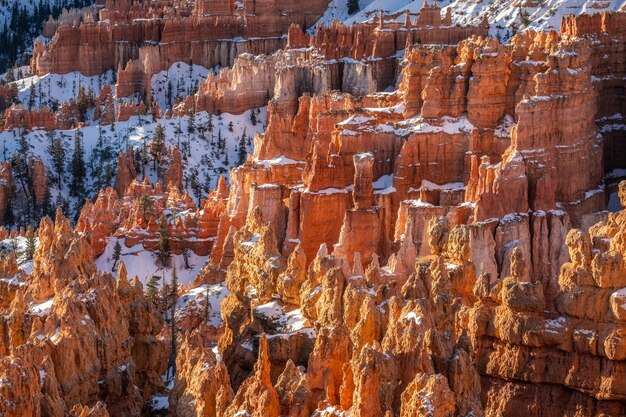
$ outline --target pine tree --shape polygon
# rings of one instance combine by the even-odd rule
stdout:
[[[149,219],[153,214],[152,208],[154,203],[150,196],[146,194],[142,194],[139,200],[138,206],[141,213],[143,221],[147,224]]]
[[[30,148],[29,144],[27,140],[27,131],[23,118],[20,122],[19,135],[18,145],[19,147],[19,151],[22,155],[26,155]]]
[[[168,83],[166,91],[166,99],[168,107],[171,107],[173,103],[172,87],[172,83],[171,80],[168,80]]]
[[[231,122],[229,122],[228,127],[229,132],[233,133],[232,132],[234,131],[233,127],[233,123]]]
[[[28,172],[28,168],[26,160],[23,153],[15,153],[11,159],[12,166],[14,171],[15,177],[19,182],[21,186],[21,190],[26,194],[27,198],[29,198],[31,186],[31,180]]]
[[[32,225],[33,224],[29,224],[27,229],[26,238],[26,247],[25,251],[26,259],[29,260],[33,259],[33,256],[35,252],[36,246],[36,239],[34,233],[34,229]]]
[[[34,84],[31,84],[29,90],[28,109],[30,110],[34,107],[36,99],[36,93],[35,89]]]
[[[12,68],[7,68],[5,75],[5,78],[7,83],[11,83],[15,81],[14,72]]]
[[[174,305],[175,305],[177,300],[178,300],[178,278],[176,265],[174,263],[171,276],[170,289],[171,292],[170,297],[170,302]]]
[[[118,239],[114,247],[113,258],[114,262],[112,268],[112,272],[114,271],[120,258],[122,249]]]
[[[246,130],[244,127],[244,131],[241,137],[239,142],[238,157],[238,165],[243,165],[246,161],[247,156],[246,143]]]
[[[142,138],[142,146],[141,150],[140,159],[139,161],[141,166],[142,178],[145,178],[146,175],[145,170],[145,166],[147,162],[147,155],[148,151],[147,150],[146,138],[144,135]]]
[[[160,124],[156,126],[155,132],[150,146],[150,153],[153,158],[154,168],[156,172],[157,162],[160,158],[164,148],[165,144],[165,130]]]
[[[176,337],[176,321],[175,317],[176,309],[176,304],[178,297],[178,279],[175,264],[172,271],[171,280],[171,304],[170,317],[171,347],[170,362],[169,366],[172,370],[172,378],[176,373],[176,358],[177,354]]]
[[[160,277],[155,275],[152,275],[149,279],[146,284],[146,290],[145,294],[146,298],[147,299],[155,303],[158,301],[158,283],[160,279]]]
[[[160,262],[163,267],[168,267],[171,256],[170,248],[169,237],[168,223],[164,215],[162,215],[159,222],[158,234],[159,238],[159,242],[157,250],[157,256]]]
[[[84,153],[81,134],[77,128],[75,135],[74,142],[74,149],[71,162],[72,178],[72,182],[70,188],[70,195],[75,196],[81,196],[84,191],[84,182],[86,171],[84,160]]]
[[[208,324],[210,319],[211,307],[210,301],[209,298],[209,286],[210,285],[206,284],[206,291],[205,296],[206,300],[205,311],[205,320],[206,324]]]
[[[178,232],[177,236],[177,240],[178,240],[182,256],[183,256],[184,265],[185,269],[190,269],[189,258],[189,249],[185,243],[186,243],[182,234]]]
[[[256,126],[257,122],[256,114],[254,109],[253,108],[250,112],[250,121],[253,126]]]
[[[352,15],[358,12],[360,8],[358,0],[348,0],[348,14],[351,15]]]
[[[192,108],[190,109],[188,123],[188,133],[191,134],[195,133],[196,128],[195,125],[195,114],[196,112],[195,103],[192,103]]]
[[[58,184],[60,189],[62,188],[62,179],[64,171],[65,165],[65,148],[63,145],[61,138],[56,137],[55,138],[51,132],[50,137],[50,143],[48,147],[48,151],[51,157],[53,167],[56,174]]]

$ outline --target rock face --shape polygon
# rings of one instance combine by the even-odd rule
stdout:
[[[302,64],[286,65],[268,84],[274,87],[265,134],[256,137],[254,158],[231,172],[231,193],[218,230],[207,276],[224,276],[231,295],[221,304],[226,329],[218,344],[237,398],[226,413],[257,412],[246,405],[251,391],[262,393],[269,413],[274,413],[274,392],[259,374],[255,359],[267,355],[269,374],[283,415],[312,415],[316,410],[334,415],[515,415],[520,409],[532,415],[557,415],[574,407],[586,416],[624,413],[618,335],[622,330],[620,254],[617,213],[590,229],[586,214],[604,208],[603,135],[596,127],[616,96],[598,96],[596,48],[606,53],[609,41],[623,46],[624,36],[608,15],[599,15],[604,33],[595,38],[591,29],[583,39],[570,33],[523,33],[505,46],[490,38],[472,37],[452,46],[413,45],[407,49],[398,91],[386,94],[374,93],[375,87],[356,97],[348,92],[368,76],[350,80],[327,77],[344,92],[316,89],[332,67],[297,51],[289,53],[317,64],[312,84],[300,75]],[[317,42],[292,27],[289,42],[295,48]],[[571,226],[584,226],[588,231],[570,232]],[[623,50],[615,46],[612,53],[623,57]],[[303,316],[297,327],[289,319]],[[551,406],[540,406],[551,397]]]
[[[119,199],[117,192],[112,189],[101,190],[95,202],[86,202],[82,210],[76,227],[78,231],[91,233],[94,257],[102,254],[106,245],[106,238],[113,235],[124,239],[124,243],[128,248],[141,243],[147,250],[155,250],[159,244],[158,224],[164,212],[173,213],[186,213],[186,216],[174,217],[167,225],[170,247],[174,253],[179,254],[184,250],[190,250],[199,255],[207,255],[211,250],[217,231],[219,218],[224,211],[228,193],[223,177],[219,182],[220,186],[198,208],[186,191],[183,195],[179,190],[180,184],[180,164],[177,172],[170,163],[169,172],[170,186],[165,190],[159,182],[154,186],[150,185],[147,178],[140,184],[135,178],[127,188],[123,198]],[[120,155],[118,163],[125,161],[126,156]]]
[[[8,161],[0,163],[0,219],[4,220],[6,212],[9,207],[13,193],[14,184],[13,179],[13,173],[11,161]]]
[[[201,65],[207,68],[232,66],[235,57],[242,53],[265,54],[281,48],[285,42],[279,38],[294,23],[302,27],[309,27],[321,16],[328,4],[328,0],[318,0],[303,7],[295,1],[252,0],[241,3],[241,7],[234,8],[234,2],[190,2],[176,1],[173,7],[159,0],[136,8],[110,1],[99,12],[99,22],[92,14],[77,25],[59,24],[52,40],[48,46],[39,40],[35,42],[31,64],[32,73],[39,75],[50,73],[64,74],[75,70],[87,76],[97,75],[109,70],[118,70],[117,96],[125,97],[135,93],[149,96],[151,75],[167,69],[174,63],[179,61]]]
[[[34,158],[29,160],[28,165],[28,169],[33,192],[34,198],[35,203],[41,205],[46,203],[47,193],[47,183],[45,171],[45,167],[43,161],[39,158]]]
[[[616,415],[624,413],[623,359],[618,346],[623,325],[620,297],[626,284],[622,263],[622,249],[617,231],[623,221],[624,212],[610,214],[607,220],[593,226],[588,234],[576,229],[570,230],[565,241],[568,248],[570,261],[562,265],[558,280],[558,295],[552,302],[547,302],[542,284],[525,280],[524,274],[512,270],[513,276],[491,285],[488,280],[479,278],[473,290],[480,300],[469,312],[468,330],[476,357],[478,370],[483,374],[486,388],[483,398],[491,412],[508,414],[520,409],[528,410],[533,415],[540,415],[540,408],[544,408],[544,413],[556,414],[576,403],[587,404],[583,415],[591,415],[593,409]],[[544,394],[552,397],[548,411],[541,404]],[[514,374],[519,383],[504,382]],[[543,370],[537,361],[553,364]],[[517,263],[525,263],[520,252]],[[535,354],[540,351],[544,352],[540,360]],[[626,182],[622,182],[621,187],[626,189]],[[509,361],[514,356],[519,360]]]
[[[10,131],[17,128],[27,129],[31,130],[35,128],[39,128],[47,130],[52,130],[56,128],[57,124],[57,117],[50,109],[35,109],[27,110],[22,106],[13,105],[7,109],[4,115],[4,129]]]
[[[62,214],[42,220],[31,272],[21,268],[15,253],[0,261],[0,382],[0,415],[139,415],[155,393],[174,416],[517,416],[609,416],[626,414],[626,211],[603,213],[613,186],[622,205],[626,207],[626,182],[610,184],[604,172],[626,166],[622,159],[626,36],[624,13],[565,18],[561,33],[518,33],[508,45],[483,36],[487,27],[456,27],[438,6],[425,4],[416,20],[379,14],[371,22],[348,27],[335,23],[310,35],[301,30],[321,14],[325,1],[301,7],[294,2],[254,1],[137,2],[108,0],[96,23],[60,24],[51,45],[36,44],[32,64],[36,71],[79,69],[87,74],[118,66],[117,96],[145,92],[146,80],[174,59],[197,63],[230,65],[171,110],[180,117],[196,110],[241,112],[268,103],[267,129],[256,137],[254,154],[230,172],[230,190],[223,177],[208,198],[197,205],[183,188],[182,156],[178,148],[165,149],[154,185],[135,171],[132,151],[119,155],[115,187],[100,191],[95,201],[86,201],[74,230]],[[164,227],[173,253],[190,250],[210,259],[192,283],[196,288],[166,294],[179,297],[165,317],[180,332],[168,341],[169,330],[137,279],[129,280],[123,263],[117,277],[97,271],[93,258],[104,253],[109,237],[156,252]],[[122,103],[115,109],[111,89],[104,89],[96,100],[101,119],[118,120],[149,111],[150,105]],[[11,168],[7,163],[1,168],[0,210],[10,202]],[[34,196],[45,194],[45,175],[38,161],[31,166]],[[166,344],[176,356],[174,382],[165,390]],[[287,48],[270,56],[234,55],[249,47],[256,53],[276,48],[288,27]],[[76,124],[76,107],[69,104],[58,114],[57,124]],[[224,291],[219,307],[209,299],[214,284]],[[396,53],[404,48],[404,59],[398,69]],[[200,319],[198,305],[204,303],[204,319]],[[217,309],[219,321],[207,323]]]
[[[178,416],[208,416],[212,417],[224,415],[225,406],[231,402],[234,395],[230,386],[226,367],[222,361],[218,360],[210,348],[203,347],[204,342],[200,333],[197,331],[185,339],[182,344],[177,359],[177,378],[169,397],[170,410]]]
[[[134,153],[131,148],[125,154],[121,152],[118,156],[115,183],[115,189],[119,196],[123,196],[125,193],[128,187],[136,177],[137,175],[134,162]]]
[[[103,404],[96,405],[93,409],[82,408],[81,404],[93,404],[98,400],[105,401],[112,415],[130,415],[139,413],[144,400],[162,386],[160,375],[165,369],[165,349],[158,336],[162,323],[152,304],[145,300],[139,280],[127,281],[124,264],[120,265],[117,282],[108,274],[96,273],[92,262],[91,247],[86,237],[72,231],[69,221],[58,212],[54,223],[48,218],[43,219],[38,230],[39,246],[35,253],[33,269],[13,295],[9,305],[4,311],[1,325],[4,336],[0,349],[3,353],[2,379],[13,382],[0,390],[2,412],[6,415],[51,415],[108,416]]]

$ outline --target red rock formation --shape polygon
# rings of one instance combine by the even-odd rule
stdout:
[[[183,249],[193,251],[202,257],[210,252],[218,230],[218,222],[225,209],[225,202],[229,195],[223,177],[218,183],[219,187],[204,201],[201,207],[197,208],[190,196],[180,192],[177,184],[170,182],[170,186],[164,190],[160,183],[152,187],[147,180],[140,184],[135,177],[127,187],[121,199],[114,189],[101,190],[94,204],[87,201],[81,212],[77,225],[77,230],[91,233],[94,257],[101,255],[106,247],[106,238],[114,235],[124,238],[125,245],[130,247],[140,243],[148,250],[155,250],[158,244],[158,220],[166,209],[173,214],[185,212],[185,216],[178,218],[174,216],[175,221],[168,225],[170,237],[170,245],[174,253],[180,254]],[[125,167],[129,157],[121,154],[117,161]],[[141,207],[141,200],[146,197],[150,199],[150,207]],[[119,174],[115,184],[122,186],[124,177]],[[127,173],[131,173],[129,164]],[[125,171],[118,170],[118,174]]]
[[[28,162],[28,170],[32,186],[34,197],[35,203],[41,205],[46,203],[47,195],[47,182],[44,163],[40,158],[31,158]]]
[[[0,410],[7,415],[23,415],[24,411],[32,415],[108,415],[101,404],[89,411],[75,405],[93,403],[100,398],[107,402],[110,411],[115,414],[138,413],[145,399],[162,386],[160,378],[165,366],[164,347],[157,338],[162,322],[151,303],[144,299],[142,286],[136,279],[130,283],[126,280],[125,268],[121,263],[117,282],[108,274],[97,274],[92,262],[91,249],[86,237],[72,231],[69,221],[58,212],[55,223],[48,218],[43,219],[38,231],[39,245],[35,253],[33,270],[15,294],[9,307],[3,311],[2,327],[7,337],[3,339],[1,348],[4,353],[2,370],[3,378],[10,378],[12,388],[0,390]]]
[[[453,28],[436,6],[426,6],[416,22],[387,22],[381,12],[374,22],[348,28],[336,23],[307,37],[294,25],[289,29],[290,48],[268,58],[245,55],[232,68],[210,78],[200,91],[174,108],[174,114],[187,114],[192,108],[240,112],[271,98],[266,132],[255,138],[255,155],[231,172],[229,193],[225,181],[198,208],[182,188],[182,167],[178,150],[167,150],[160,173],[165,186],[136,181],[131,155],[120,155],[116,188],[101,192],[95,202],[86,202],[75,231],[60,214],[55,225],[44,219],[32,273],[20,272],[16,257],[0,263],[0,275],[16,279],[0,281],[0,352],[12,359],[0,368],[24,397],[0,388],[1,397],[28,411],[46,408],[48,415],[68,413],[104,399],[112,414],[137,413],[140,404],[161,385],[164,350],[156,335],[164,328],[141,294],[140,284],[128,282],[123,264],[116,284],[109,274],[96,274],[92,258],[104,250],[109,235],[156,250],[158,220],[164,212],[173,220],[167,224],[175,254],[188,248],[211,259],[193,285],[224,280],[228,291],[219,308],[223,324],[204,326],[195,303],[183,299],[175,316],[181,331],[177,373],[170,395],[171,412],[181,415],[624,415],[625,212],[584,215],[604,208],[603,168],[621,166],[618,155],[602,166],[607,150],[618,149],[622,128],[608,134],[612,113],[622,112],[623,18],[610,15],[564,20],[563,34],[525,32],[506,45],[473,35],[454,46],[412,46],[405,52],[402,81],[394,93],[374,92],[394,76],[396,52],[417,36],[444,43],[472,28]],[[248,21],[245,31],[267,33],[283,18],[269,18],[287,6],[270,1],[197,3],[108,1],[101,15],[113,24],[86,25],[71,30],[97,34],[126,33],[110,43],[116,52],[102,58],[125,64],[118,91],[146,89],[146,75],[160,68],[167,56],[190,56],[187,44],[198,44],[193,53],[218,54],[230,60],[231,52],[198,52],[217,36],[239,30],[233,22]],[[66,65],[40,45],[34,59]],[[125,118],[146,108],[124,105],[120,110]],[[40,369],[46,372],[40,390],[30,390]],[[626,204],[626,181],[617,189],[623,205]],[[159,45],[129,50],[151,38]],[[129,33],[136,31],[133,44],[119,46]],[[52,298],[50,313],[35,315]],[[86,311],[94,324],[77,324]],[[60,30],[50,50],[62,47]],[[330,60],[349,56],[367,61]],[[86,40],[79,47],[86,51],[94,44]],[[107,355],[92,346],[107,345]]]
[[[170,409],[179,416],[191,416],[202,415],[211,416],[224,415],[224,410],[231,401],[234,395],[230,386],[228,378],[228,372],[223,362],[217,359],[211,349],[205,348],[200,332],[196,331],[183,341],[177,357],[177,372],[174,388],[170,393],[169,399]]]
[[[323,55],[330,59],[337,59],[347,57],[358,59],[369,57],[383,58],[390,57],[410,43],[431,44],[455,44],[472,35],[485,36],[489,27],[485,25],[464,27],[460,26],[452,26],[450,17],[441,18],[441,9],[435,5],[425,5],[420,12],[419,17],[412,23],[409,18],[402,23],[388,18],[381,13],[374,17],[373,22],[361,23],[347,26],[335,21],[329,26],[318,26],[315,36],[308,38],[295,27],[289,28],[288,47],[300,48],[307,44],[321,49]]]
[[[180,61],[197,64],[209,68],[216,66],[226,67],[232,65],[235,57],[242,53],[265,54],[281,48],[284,44],[279,35],[285,34],[292,23],[305,27],[312,25],[323,13],[327,5],[328,0],[319,0],[303,8],[293,0],[278,3],[274,0],[262,0],[242,4],[243,10],[235,9],[232,1],[217,2],[178,2],[176,7],[170,8],[158,1],[141,8],[109,3],[100,13],[101,21],[96,23],[87,19],[79,25],[59,25],[49,47],[39,40],[34,43],[31,68],[35,74],[42,75],[49,72],[63,74],[74,70],[88,76],[100,74],[110,69],[120,69],[117,96],[127,96],[136,92],[144,94],[149,92],[149,86],[152,75],[167,69],[174,63]],[[237,37],[245,38],[242,42]]]
[[[56,128],[57,122],[57,116],[49,109],[33,109],[29,111],[22,106],[12,105],[5,113],[5,122],[4,129],[10,131],[16,128],[24,128],[30,130],[38,128],[46,130],[52,130]]]
[[[14,188],[12,169],[12,165],[10,161],[0,163],[0,219],[4,220],[4,217],[11,201],[13,193],[13,186]]]
[[[115,183],[115,189],[120,197],[121,196],[125,195],[126,190],[131,183],[137,176],[134,164],[134,152],[130,147],[125,154],[120,152],[118,156]]]
[[[171,147],[173,148],[167,150],[163,158],[167,166],[167,167],[163,176],[163,183],[167,184],[168,187],[172,186],[182,190],[183,174],[183,170],[180,150],[176,147]]]

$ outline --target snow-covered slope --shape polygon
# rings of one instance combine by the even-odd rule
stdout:
[[[97,96],[102,87],[109,84],[114,92],[115,85],[113,70],[97,76],[88,77],[76,72],[71,72],[63,75],[57,74],[47,74],[41,77],[37,76],[31,76],[21,79],[16,82],[19,91],[16,102],[23,104],[27,108],[40,108],[44,107],[55,108],[64,103],[71,100],[75,100],[78,95],[79,90],[82,86],[86,93],[90,91]]]
[[[164,276],[167,282],[169,282],[174,267],[176,268],[179,284],[188,285],[201,270],[208,260],[208,256],[198,256],[190,250],[188,255],[189,259],[189,269],[184,268],[184,262],[183,255],[172,255],[171,263],[169,267],[165,268],[161,267],[157,259],[156,253],[144,249],[143,245],[140,244],[127,248],[121,238],[120,242],[122,249],[120,259],[126,266],[129,279],[136,275],[144,285],[153,275]],[[111,272],[116,276],[118,271],[114,266],[113,256],[115,243],[119,240],[115,238],[109,238],[104,253],[96,259],[95,263],[99,271],[106,272]]]
[[[210,70],[198,65],[189,65],[183,62],[177,62],[168,69],[152,76],[151,83],[151,93],[153,101],[157,103],[161,109],[171,108],[176,98],[183,98],[196,92],[199,86],[206,78]]]
[[[485,15],[491,25],[490,34],[504,40],[510,38],[515,31],[530,28],[544,30],[559,30],[562,17],[571,14],[577,15],[584,13],[590,14],[606,11],[616,11],[625,5],[626,0],[492,0],[441,0],[436,3],[443,8],[442,14],[450,8],[454,24],[464,25],[481,23]],[[408,9],[412,13],[417,13],[423,6],[425,0],[360,0],[360,11],[350,17],[347,11],[347,0],[333,0],[330,4],[328,9],[319,22],[324,23],[330,23],[334,18],[348,24],[369,20],[379,9],[389,14],[403,11]],[[429,4],[433,4],[433,0],[426,0]]]
[[[128,121],[106,126],[86,126],[75,130],[46,132],[41,130],[23,133],[29,155],[40,157],[44,162],[49,178],[55,179],[52,157],[49,146],[53,138],[60,138],[65,150],[63,182],[59,184],[51,182],[50,201],[51,206],[61,205],[69,218],[74,218],[84,201],[84,196],[70,197],[71,161],[76,135],[81,135],[87,172],[85,187],[86,197],[94,197],[100,189],[113,184],[115,173],[117,154],[130,146],[140,150],[144,144],[149,144],[158,124],[165,128],[166,145],[170,147],[174,145],[181,149],[184,174],[183,183],[188,186],[189,193],[197,202],[216,186],[220,175],[228,175],[228,169],[235,164],[247,153],[252,153],[254,134],[263,131],[266,118],[266,108],[249,110],[241,115],[222,114],[209,116],[206,112],[197,113],[194,117],[177,117],[153,121],[150,116],[135,116]],[[17,128],[10,131],[0,132],[0,160],[7,160],[18,151],[21,131]],[[145,166],[144,174],[155,184],[158,178],[150,160]],[[16,218],[17,224],[28,224],[27,219]],[[201,185],[200,189],[190,186],[194,182]],[[18,206],[22,203],[16,199],[13,203]]]

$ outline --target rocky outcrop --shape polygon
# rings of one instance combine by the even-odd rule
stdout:
[[[74,70],[88,76],[100,74],[108,70],[119,70],[117,96],[124,97],[137,93],[149,96],[151,79],[154,74],[167,69],[176,62],[201,65],[206,68],[231,66],[237,56],[243,53],[267,54],[283,47],[282,34],[286,34],[290,25],[295,23],[302,27],[309,27],[321,16],[328,4],[327,0],[316,1],[303,8],[292,0],[286,3],[273,0],[242,2],[243,10],[227,4],[206,6],[210,2],[177,2],[176,8],[168,8],[159,2],[141,7],[127,7],[109,2],[104,9],[99,11],[100,21],[94,21],[93,16],[75,25],[57,24],[55,35],[48,46],[38,39],[35,43],[30,66],[34,74],[43,75],[47,73],[65,74]]]
[[[11,202],[14,187],[13,178],[12,165],[10,161],[0,163],[0,219],[4,220],[7,211]]]
[[[13,105],[7,109],[4,115],[4,130],[11,131],[15,128],[32,130],[37,128],[47,130],[54,130],[57,125],[57,118],[54,112],[47,108],[26,110],[22,105]]]
[[[95,257],[102,254],[106,246],[106,238],[114,235],[123,239],[127,248],[141,243],[147,250],[155,250],[158,245],[158,224],[164,212],[173,213],[186,213],[186,216],[172,216],[172,221],[167,225],[170,247],[174,253],[179,254],[184,250],[190,250],[201,256],[207,255],[211,250],[217,231],[219,219],[224,211],[229,192],[223,179],[219,180],[219,187],[204,200],[201,207],[197,207],[187,192],[181,194],[175,180],[182,181],[179,176],[181,171],[172,170],[172,163],[168,173],[173,181],[166,190],[161,184],[151,185],[146,177],[142,183],[133,178],[121,199],[114,189],[101,190],[94,203],[87,201],[82,210],[77,225],[77,230],[90,233]],[[117,163],[126,163],[128,157],[121,153]]]
[[[483,400],[491,413],[509,413],[522,407],[538,415],[542,395],[551,395],[555,399],[547,413],[554,414],[574,403],[588,404],[584,415],[594,414],[589,409],[604,410],[611,414],[624,413],[623,388],[620,384],[622,359],[614,348],[616,335],[621,331],[620,301],[624,275],[621,271],[621,251],[618,235],[614,234],[623,216],[622,212],[609,215],[608,221],[601,222],[590,229],[591,238],[581,230],[571,229],[565,240],[568,248],[570,261],[562,265],[558,280],[558,295],[551,300],[546,300],[542,283],[529,279],[525,269],[527,261],[521,251],[511,254],[511,276],[492,283],[485,277],[479,277],[473,290],[480,300],[471,310],[468,330],[476,357],[477,368],[485,377]],[[553,365],[543,370],[537,361],[548,361]],[[511,376],[520,383],[503,382]],[[537,393],[537,385],[548,392],[544,394]],[[513,351],[517,359],[512,361],[503,360],[511,357]],[[535,355],[539,351],[543,352],[541,359]],[[512,389],[519,393],[512,397]]]
[[[96,273],[91,259],[91,248],[86,237],[72,231],[68,221],[59,211],[54,223],[48,218],[43,219],[38,231],[40,243],[35,253],[33,270],[15,294],[9,307],[4,310],[2,325],[4,336],[1,349],[7,355],[3,357],[3,378],[12,381],[11,388],[2,391],[1,411],[7,415],[21,415],[24,411],[32,415],[108,415],[103,405],[99,404],[93,409],[84,408],[79,404],[93,404],[99,399],[107,403],[109,411],[115,415],[138,413],[146,399],[162,386],[161,376],[165,366],[164,348],[158,336],[162,323],[151,303],[145,300],[139,280],[127,281],[124,264],[120,265],[117,282],[108,274]]]
[[[47,203],[47,189],[48,189],[44,163],[40,158],[31,158],[28,163],[28,168],[35,204],[42,205]]]
[[[234,395],[232,391],[228,377],[228,372],[224,363],[215,356],[211,349],[203,346],[204,342],[200,331],[196,331],[191,335],[186,337],[181,346],[177,358],[177,372],[174,387],[169,396],[170,410],[178,416],[207,416],[212,417],[224,415],[225,408],[231,402]]]
[[[253,375],[244,382],[239,389],[232,402],[224,412],[223,416],[234,416],[244,414],[250,415],[255,417],[259,416],[278,417],[280,412],[278,395],[270,379],[270,365],[268,355],[268,348],[266,336],[261,336],[259,344],[259,353],[257,361],[254,367]]]
[[[117,159],[117,165],[115,183],[115,189],[120,197],[124,195],[128,187],[137,176],[134,161],[134,152],[130,147],[125,154],[120,152]]]
[[[154,252],[165,228],[174,254],[189,250],[210,258],[208,263],[167,315],[178,327],[176,374],[168,397],[171,413],[182,416],[308,416],[312,415],[403,416],[623,415],[626,390],[624,384],[625,212],[602,213],[610,189],[626,204],[626,182],[606,186],[602,171],[621,166],[620,157],[607,154],[620,148],[621,127],[607,128],[622,119],[622,97],[621,72],[626,42],[620,15],[564,20],[562,34],[524,32],[505,45],[492,38],[465,35],[487,29],[454,27],[438,7],[426,5],[413,23],[410,14],[386,18],[380,13],[371,22],[348,27],[335,23],[310,35],[290,25],[287,49],[270,56],[246,54],[217,75],[210,75],[198,92],[177,104],[171,114],[184,117],[194,110],[241,112],[268,103],[267,129],[256,137],[254,154],[230,172],[230,191],[223,178],[206,200],[197,205],[183,189],[182,154],[175,148],[164,151],[155,185],[136,179],[132,150],[119,156],[116,189],[102,190],[95,201],[86,203],[74,230],[62,215],[41,222],[32,272],[21,269],[16,255],[0,262],[0,351],[3,355],[2,377],[13,382],[16,391],[0,388],[8,416],[22,409],[37,415],[105,413],[96,401],[104,401],[111,415],[134,414],[159,390],[165,365],[164,324],[136,278],[129,282],[121,263],[116,282],[109,273],[98,273],[92,259],[104,252],[110,237]],[[162,69],[168,57],[232,61],[233,42],[272,48],[285,40],[221,41],[240,33],[282,33],[282,23],[305,10],[287,2],[152,2],[148,4],[109,0],[99,16],[110,21],[60,28],[50,46],[36,45],[33,65],[70,65],[61,52],[71,43],[84,57],[92,48],[104,62],[85,63],[86,70],[121,63],[117,95],[145,91],[146,76]],[[213,313],[207,283],[224,289],[217,322],[205,323]],[[112,92],[104,90],[96,104],[101,120],[111,119]],[[118,120],[149,111],[150,106],[125,103],[118,106]],[[68,102],[61,114],[61,123],[76,124],[75,106]],[[404,49],[404,60],[396,78],[397,51]],[[381,93],[392,80],[398,88]]]

